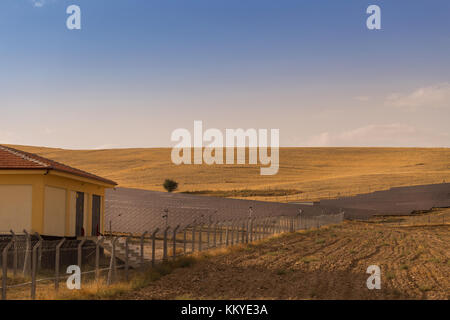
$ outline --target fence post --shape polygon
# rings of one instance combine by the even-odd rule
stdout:
[[[267,230],[267,218],[263,218],[262,223],[262,231],[261,238],[264,239],[265,239]]]
[[[186,226],[185,228],[184,226],[183,235],[183,250],[185,256],[187,252],[187,228],[189,226]]]
[[[200,225],[199,236],[199,244],[198,248],[199,252],[202,251],[202,237],[203,225]]]
[[[259,218],[256,220],[258,221],[257,224],[257,238],[258,240],[262,240],[263,232],[263,219]]]
[[[177,225],[173,231],[173,259],[177,258],[176,257],[176,238],[177,232],[180,226],[181,225]]]
[[[10,248],[13,244],[13,240],[10,240],[12,241],[8,243],[3,250],[2,255],[2,300],[6,300],[7,290],[7,267],[8,252]]]
[[[222,246],[223,244],[223,224],[221,223],[217,223],[217,224],[219,227],[219,246]]]
[[[31,291],[31,299],[35,301],[36,295],[36,283],[37,269],[38,263],[37,259],[38,259],[37,255],[37,251],[41,245],[43,240],[42,239],[38,234],[39,233],[35,233],[35,234],[39,239],[35,246],[33,247],[32,252],[32,272]]]
[[[17,241],[17,237],[13,231],[14,230],[10,230],[11,234],[12,234],[13,248],[13,276],[14,278],[17,276],[18,262],[18,250]]]
[[[111,256],[109,272],[108,271],[107,285],[110,285],[112,282],[116,277],[116,271],[115,254],[115,250],[116,242],[118,239],[117,237],[113,237],[111,241],[111,245],[112,249]]]
[[[78,266],[80,269],[81,271],[82,261],[82,247],[83,245],[86,241],[86,239],[82,239],[78,245],[77,252],[78,253],[77,256],[77,262]]]
[[[239,236],[240,228],[239,223],[240,225],[239,221],[240,220],[236,221],[235,227],[236,235],[236,239],[235,243],[238,244],[239,242],[240,237]],[[244,231],[242,231],[242,233],[245,237]],[[245,222],[243,224],[245,229]],[[244,239],[245,241],[245,238]]]
[[[234,238],[235,226],[235,222],[232,221],[231,224],[230,228],[231,244],[233,247],[234,243]]]
[[[264,220],[262,218],[258,218],[257,221],[258,221],[257,224],[257,238],[258,240],[262,240],[263,236],[263,226]]]
[[[116,242],[120,239],[117,237],[116,236],[113,240],[112,245],[113,249],[112,262],[112,273],[113,279],[111,280],[115,281],[117,278],[116,257]]]
[[[226,233],[225,238],[226,236],[226,241],[225,243],[227,247],[229,243],[229,231],[228,224],[226,224]]]
[[[270,235],[270,218],[266,218],[264,224],[264,239],[268,238]]]
[[[156,228],[152,234],[152,267],[153,267],[155,263],[155,260],[156,256],[155,258],[156,242],[156,235],[159,230],[159,228]]]
[[[127,282],[129,278],[129,236],[125,236],[125,278]]]
[[[264,239],[265,225],[265,219],[263,218],[261,218],[260,226],[259,230],[260,234],[259,239],[260,240]]]
[[[192,229],[192,253],[194,253],[195,249],[195,224],[193,224]]]
[[[210,248],[210,232],[211,224],[208,224],[207,227],[207,246],[205,247]]]
[[[146,231],[141,235],[140,242],[140,262],[141,268],[144,264],[144,245],[145,237],[148,232]]]
[[[42,245],[38,247],[38,259],[37,270],[39,271],[41,270],[42,254]],[[35,233],[39,240],[42,241],[43,241],[43,240],[39,233],[35,232],[37,233]]]
[[[282,218],[278,217],[275,219],[274,226],[274,234],[278,234],[280,232],[281,224],[281,219]]]
[[[99,275],[100,254],[100,246],[104,239],[103,237],[99,238],[98,238],[96,242],[96,252],[95,265],[95,269],[96,281],[100,280],[99,279]]]
[[[169,226],[164,230],[163,237],[163,261],[166,261],[168,256],[168,252],[167,241],[168,239],[167,235],[168,231],[170,228],[170,226]]]
[[[25,277],[30,274],[31,270],[31,237],[29,233],[25,230],[22,231],[25,233],[26,240],[26,244],[24,260],[23,274],[24,276]]]
[[[254,229],[253,231],[254,225],[254,218],[250,218],[250,240],[248,241],[253,242],[254,234]]]
[[[217,241],[216,243],[217,237],[217,223],[218,225],[217,221],[214,225],[213,243],[213,246],[214,248],[217,247]]]
[[[56,246],[55,259],[55,284],[54,282],[55,287],[55,291],[58,292],[59,286],[59,282],[60,264],[60,249],[63,244],[66,240],[65,238],[64,238],[60,240]]]

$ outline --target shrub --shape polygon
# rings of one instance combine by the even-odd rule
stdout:
[[[164,189],[169,192],[171,192],[175,191],[178,187],[178,183],[175,181],[170,179],[166,179],[163,185]]]

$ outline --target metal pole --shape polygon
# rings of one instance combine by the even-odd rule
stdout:
[[[11,234],[12,234],[13,248],[13,276],[15,279],[17,275],[18,263],[18,250],[17,241],[17,237],[13,231],[14,230],[10,230]]]
[[[220,227],[219,232],[219,246],[222,246],[223,244],[223,225],[222,223],[218,223],[219,229]]]
[[[177,258],[176,257],[176,238],[177,232],[180,226],[181,225],[177,225],[175,229],[173,231],[173,259]]]
[[[129,242],[129,236],[126,236],[125,239],[125,278],[127,282],[129,278],[129,245],[128,240]]]
[[[186,245],[187,239],[187,226],[186,226],[183,231],[183,251],[185,256],[187,252],[187,243]]]
[[[39,271],[41,270],[42,254],[42,246],[39,246],[38,251],[38,259],[37,270]],[[35,233],[39,240],[42,241],[43,241],[43,240],[39,233],[35,232],[37,233]]]
[[[227,247],[229,243],[229,231],[228,224],[225,225],[226,229],[225,231],[226,233],[225,235],[226,241],[225,243]]]
[[[144,264],[144,245],[145,237],[148,232],[146,231],[141,235],[140,242],[140,265],[143,266]]]
[[[192,240],[191,238],[192,242],[192,253],[194,253],[195,249],[195,224],[192,227]]]
[[[204,226],[200,225],[199,236],[199,242],[198,251],[202,251],[202,235],[203,227]]]
[[[210,246],[210,230],[211,224],[208,224],[207,227],[207,248],[211,247]]]
[[[31,246],[31,238],[29,233],[25,230],[22,231],[25,233],[26,240],[26,244],[24,260],[23,274],[24,276],[25,277],[29,275],[31,270]]]
[[[86,239],[82,239],[78,245],[77,252],[78,253],[77,258],[77,262],[78,266],[80,269],[81,271],[82,261],[82,247],[83,245],[86,241]]]
[[[96,244],[96,253],[95,264],[95,268],[96,272],[95,273],[96,277],[96,281],[100,280],[99,279],[100,273],[99,267],[100,263],[100,246],[104,239],[102,236],[101,238],[97,239]]]
[[[167,233],[170,228],[169,226],[165,228],[163,235],[164,236],[163,241],[163,261],[166,261],[168,256],[168,252],[167,239],[168,241]]]
[[[213,247],[216,247],[217,245],[216,238],[217,240],[217,221],[214,225],[213,241]]]
[[[60,268],[60,249],[63,244],[66,240],[67,239],[63,238],[58,243],[56,247],[55,258],[55,284],[54,282],[55,287],[55,291],[57,292],[59,288],[59,282],[60,276],[59,278]]]
[[[37,267],[38,263],[37,258],[37,251],[41,245],[42,243],[42,237],[41,239],[37,233],[35,234],[39,239],[35,246],[33,247],[32,252],[32,272],[31,291],[31,299],[35,301],[36,295],[36,285]]]
[[[159,228],[156,228],[152,234],[152,267],[154,266],[155,262],[155,257],[156,259],[155,255],[156,243],[156,235],[159,230]]]
[[[7,294],[7,267],[8,251],[13,244],[13,240],[10,241],[3,250],[2,255],[2,300],[6,300]]]
[[[111,254],[109,271],[108,272],[107,283],[108,287],[112,282],[113,280],[113,276],[115,279],[115,248],[116,242],[118,238],[116,237],[112,237],[111,240]]]
[[[235,245],[234,244],[234,223],[232,220],[230,228],[231,236],[231,246]]]

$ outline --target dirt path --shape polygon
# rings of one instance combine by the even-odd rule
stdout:
[[[201,260],[191,267],[177,270],[141,290],[120,297],[120,299],[181,299],[185,298],[198,299],[450,299],[450,225],[400,227],[382,223],[346,222],[338,226],[287,235],[247,247],[236,248],[229,253],[212,255]],[[382,274],[382,290],[367,290],[366,281],[369,276],[366,272],[367,267],[374,264],[380,266]]]

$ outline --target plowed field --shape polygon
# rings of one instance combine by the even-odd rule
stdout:
[[[403,218],[400,224],[398,220],[374,220],[367,222],[345,222],[339,225],[285,235],[245,247],[238,247],[225,253],[211,253],[189,268],[178,269],[143,289],[121,297],[131,299],[335,299],[450,299],[450,208],[431,213],[435,216],[444,217],[444,223],[430,225],[413,223],[413,218]],[[369,276],[366,272],[369,265],[378,265],[381,269],[381,290],[369,290],[366,285],[366,281]]]

